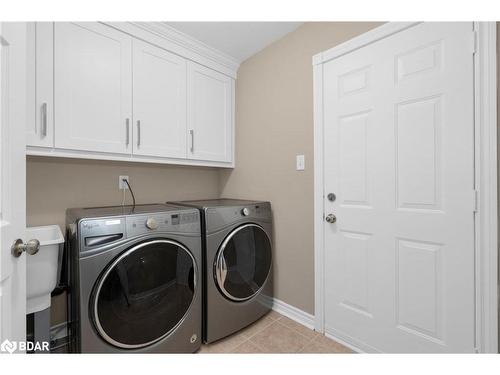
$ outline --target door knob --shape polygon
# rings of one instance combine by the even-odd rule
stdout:
[[[337,219],[335,215],[333,214],[328,214],[325,219],[327,222],[332,224],[336,222]]]
[[[17,239],[14,243],[11,248],[12,255],[17,258],[18,257],[24,252],[26,252],[31,255],[37,254],[40,248],[40,244],[39,240],[35,239],[32,239],[25,243],[20,239]]]

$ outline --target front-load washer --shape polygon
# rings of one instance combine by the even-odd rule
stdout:
[[[157,204],[79,209],[69,209],[66,214],[68,238],[67,244],[69,268],[69,327],[72,352],[93,353],[181,353],[195,352],[201,346],[202,294],[200,271],[202,262],[201,251],[200,212],[192,208]]]
[[[271,206],[269,202],[228,199],[170,202],[170,204],[181,205],[198,208],[201,212],[204,256],[204,281],[203,338],[206,343],[211,343],[235,332],[256,321],[270,310],[272,298],[272,221]]]

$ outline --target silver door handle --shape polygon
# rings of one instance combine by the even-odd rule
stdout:
[[[137,122],[137,146],[140,146],[141,140],[141,124],[139,119]]]
[[[336,216],[333,214],[328,214],[325,218],[326,221],[331,224],[335,223],[337,220]]]
[[[17,239],[14,243],[11,248],[11,252],[13,256],[17,258],[18,257],[24,252],[26,252],[30,255],[35,255],[33,254],[39,253],[38,252],[40,248],[40,244],[39,240],[35,239],[32,239],[25,243],[20,239]]]
[[[47,103],[43,103],[41,107],[41,136],[44,137],[47,135]]]
[[[189,130],[191,143],[190,146],[190,150],[192,154],[194,151],[194,130],[192,129]]]
[[[130,121],[128,117],[126,120],[126,146],[128,147],[130,139],[129,138],[129,121]]]

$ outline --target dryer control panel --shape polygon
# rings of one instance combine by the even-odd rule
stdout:
[[[261,223],[262,222],[271,222],[272,218],[271,207],[268,202],[261,202],[263,203],[252,204],[241,206],[233,206],[211,207],[205,208],[205,213],[206,229],[207,233],[211,233],[216,232],[229,225],[240,222],[244,223],[249,222]]]

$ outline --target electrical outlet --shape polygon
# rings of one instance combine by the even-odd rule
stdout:
[[[128,190],[128,186],[123,180],[129,181],[129,176],[119,176],[119,188],[120,190],[124,189]]]

